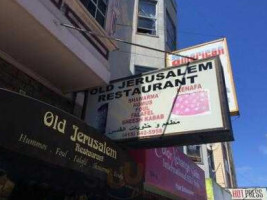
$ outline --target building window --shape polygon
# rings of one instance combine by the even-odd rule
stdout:
[[[151,71],[156,70],[157,70],[157,68],[149,67],[141,66],[137,66],[136,64],[135,69],[135,73],[134,74],[136,75]]]
[[[157,1],[153,0],[140,0],[139,3],[138,19],[138,23],[137,32],[142,33],[153,35],[156,35],[156,9]]]
[[[170,15],[167,10],[166,20],[166,24],[167,38],[167,45],[172,51],[176,50],[176,27],[170,16]]]
[[[106,14],[108,5],[108,0],[80,0],[85,7],[96,20],[104,29],[105,23]]]
[[[190,145],[186,147],[186,153],[187,155],[192,161],[200,163],[201,161],[202,163],[201,150],[201,145]]]
[[[209,165],[213,172],[214,170],[215,172],[215,166],[213,154],[213,150],[211,150],[207,149],[208,157],[208,161]]]

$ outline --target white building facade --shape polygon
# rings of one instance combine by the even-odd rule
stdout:
[[[119,13],[114,36],[121,39],[133,43],[165,51],[170,51],[176,49],[177,21],[177,8],[176,1],[172,0],[118,0],[119,4]],[[151,70],[165,68],[165,55],[164,53],[151,50],[133,45],[118,43],[119,48],[111,53],[110,57],[111,73],[111,78],[112,80],[132,75]]]
[[[193,145],[184,147],[184,153],[188,155],[195,163],[205,171],[205,177],[210,178],[216,181],[221,187],[226,188],[233,188],[237,187],[235,169],[232,150],[231,143],[227,142],[221,143],[207,144],[197,145]]]

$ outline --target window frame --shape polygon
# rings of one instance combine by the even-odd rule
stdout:
[[[158,68],[145,66],[139,65],[134,65],[134,75],[138,75],[149,72],[154,70],[158,70]],[[137,69],[136,71],[137,67],[138,68],[143,70],[138,70],[143,72],[137,73]]]
[[[109,0],[80,0],[80,1],[82,4],[90,14],[97,22],[102,28],[105,28],[107,14],[109,2]],[[105,12],[106,13],[103,13],[99,6],[99,3],[100,1],[104,3],[106,5]],[[89,7],[88,9],[89,3],[91,3],[95,6],[94,13],[94,14],[91,12],[90,11]],[[98,14],[99,12],[104,19],[103,24],[99,22],[97,18]]]
[[[202,145],[190,145],[186,146],[186,155],[194,162],[199,164],[203,164],[203,149]],[[192,155],[188,154],[188,147],[190,146],[198,146],[199,148],[198,152],[199,150],[199,155],[200,161],[195,160],[192,158],[194,158],[192,154],[190,154]]]
[[[211,150],[207,149],[208,161],[209,166],[214,173],[215,170],[215,163],[213,150]]]
[[[137,33],[152,36],[157,36],[157,32],[158,10],[158,0],[139,0],[138,4],[137,17]],[[155,17],[150,17],[142,15],[139,14],[140,10],[141,2],[144,2],[155,6]],[[153,29],[148,28],[144,27],[140,27],[139,24],[139,19],[151,20],[155,24],[155,28]],[[143,31],[140,31],[140,29],[143,30]],[[144,30],[146,32],[143,32]],[[149,33],[150,32],[152,33]]]
[[[165,20],[166,24],[166,43],[168,47],[171,51],[175,51],[177,46],[177,30],[176,26],[171,17],[167,9],[166,11],[166,22]],[[174,29],[174,38],[170,37],[170,35],[171,35],[169,30],[168,27],[168,21],[169,21],[171,25]],[[170,39],[171,39],[171,43],[173,46],[174,47],[170,46],[169,41],[169,39]]]

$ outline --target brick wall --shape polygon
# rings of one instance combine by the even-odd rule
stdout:
[[[226,187],[226,181],[224,161],[223,154],[222,143],[216,143],[217,147],[213,152],[214,158],[215,169],[217,170],[216,173],[216,181],[222,188]]]
[[[68,99],[62,96],[57,94],[40,83],[33,79],[29,76],[12,65],[1,58],[0,59],[0,87],[8,89],[12,91],[23,93],[27,95],[45,102],[49,104],[59,108],[67,112],[72,113],[73,109],[73,103]]]

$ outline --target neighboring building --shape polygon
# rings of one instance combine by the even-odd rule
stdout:
[[[205,178],[215,178],[215,167],[213,158],[212,151],[207,148],[207,145],[191,145],[190,146],[186,146],[183,150],[186,155],[200,167],[200,168],[204,170],[205,174]]]
[[[201,145],[195,145],[184,147],[184,153],[186,154],[205,171],[206,178],[211,178],[215,180],[221,187],[226,188],[237,187],[235,169],[234,165],[232,152],[231,143],[224,142],[224,143],[205,144]]]
[[[177,30],[176,26],[177,22],[177,8],[176,1],[172,0],[119,0],[119,16],[117,20],[116,29],[114,36],[123,40],[134,43],[162,50],[172,51],[176,49],[176,40]],[[111,73],[111,80],[116,79],[143,72],[155,69],[160,69],[165,67],[165,54],[163,53],[127,44],[119,43],[119,49],[111,53],[110,57]]]
[[[225,142],[223,143],[205,144],[199,145],[195,145],[187,146],[183,148],[185,154],[195,162],[198,166],[204,170],[205,174],[206,181],[207,199],[210,200],[231,200],[231,194],[225,188],[235,187],[237,186],[236,179],[235,171],[230,143]]]
[[[217,143],[213,145],[214,150],[213,150],[215,169],[216,169],[215,174],[216,172],[216,182],[221,186],[225,188],[233,188],[237,187],[237,185],[235,169],[233,158],[232,148],[231,143],[227,142],[223,142],[225,143]]]
[[[60,25],[63,23],[90,30],[100,35],[107,35],[105,28],[109,29],[109,25],[104,22],[111,23],[113,22],[106,19],[109,6],[106,0],[99,0],[98,6],[91,0],[76,1],[70,0],[50,0],[46,1],[38,0],[33,1],[23,0],[2,0],[0,3],[0,64],[1,68],[0,73],[0,87],[9,89],[41,100],[81,117],[82,98],[84,94],[76,92],[91,87],[110,82],[109,57],[109,52],[117,48],[116,44],[112,41],[76,31],[68,29]]]

